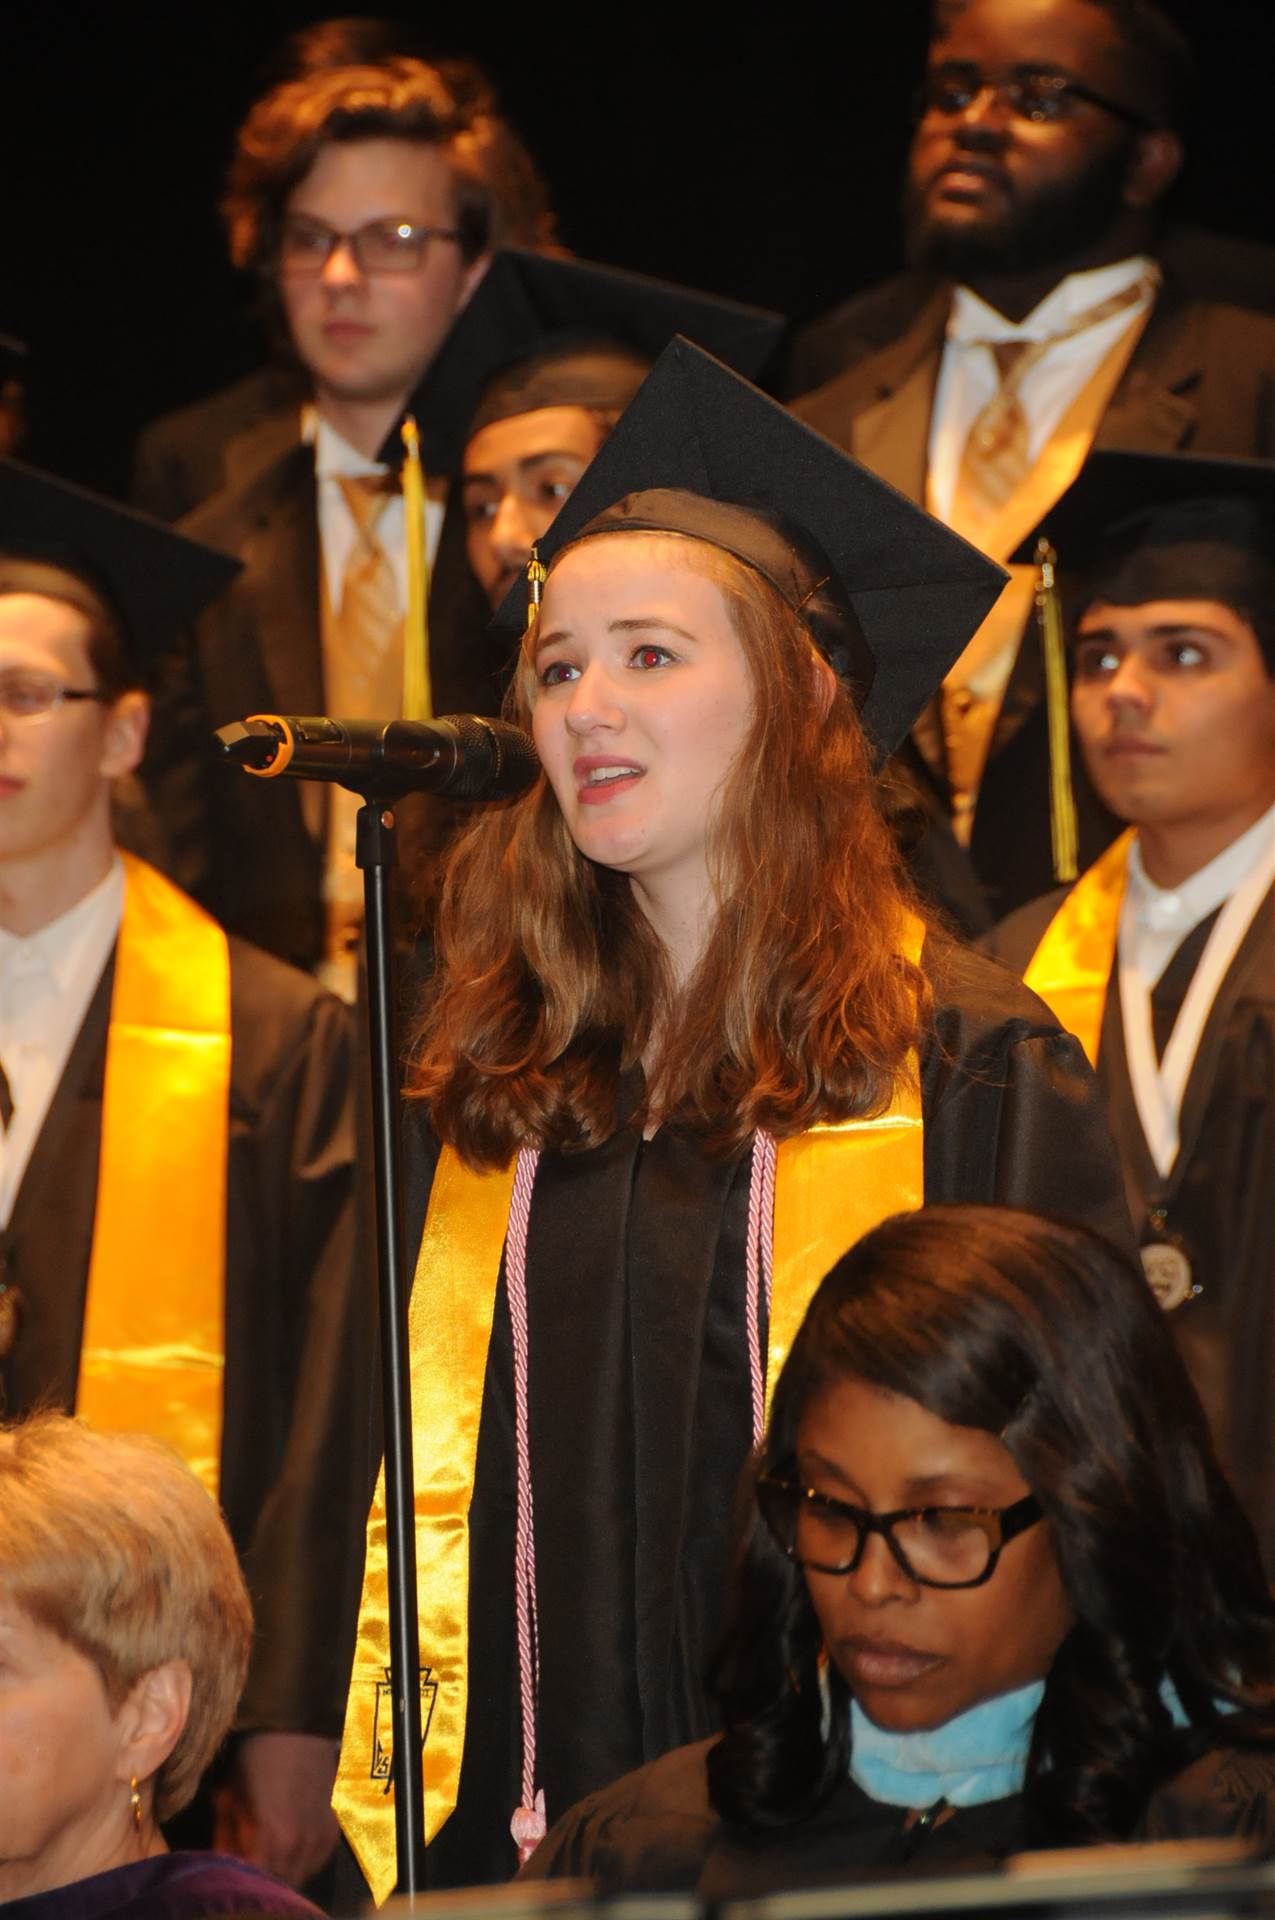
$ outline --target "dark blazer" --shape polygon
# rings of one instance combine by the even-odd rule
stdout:
[[[153,421],[141,431],[135,448],[131,496],[136,506],[174,524],[228,485],[241,485],[251,474],[299,440],[300,412],[310,390],[302,369],[277,364],[261,367],[223,389]]]
[[[301,967],[312,968],[321,953],[325,791],[311,784],[255,781],[223,766],[209,740],[213,729],[257,711],[318,715],[327,711],[320,639],[320,555],[313,453],[294,436],[263,461],[258,458],[279,426],[268,419],[247,430],[225,457],[245,472],[182,521],[183,530],[242,558],[244,569],[226,593],[201,617],[187,652],[170,660],[158,688],[143,781],[159,827],[158,862],[229,929]],[[498,712],[509,645],[487,634],[488,608],[464,557],[464,528],[457,511],[446,514],[430,595],[431,661],[435,712]],[[441,829],[439,810],[421,805],[400,808],[404,864],[416,871],[434,854]]]
[[[794,329],[783,374],[782,395],[792,400],[822,386],[869,352],[893,342],[941,282],[934,274],[913,268],[869,288]],[[1163,234],[1154,251],[1183,296],[1275,315],[1275,248],[1193,227],[1171,227]]]
[[[1168,276],[1144,332],[1099,427],[1096,444],[1157,452],[1191,451],[1238,456],[1275,454],[1275,317],[1197,299]],[[887,343],[860,351],[837,376],[795,403],[794,411],[916,502],[924,499],[929,428],[951,289],[932,285],[918,307],[916,278],[882,290],[869,316],[874,331],[885,332],[892,309],[897,330]],[[995,918],[1051,887],[1047,734],[1043,698],[1043,667],[1036,644],[1021,646],[995,728],[969,852]],[[1118,826],[1102,808],[1073,755],[1073,772],[1080,818],[1082,871],[1114,836]],[[899,756],[903,775],[946,817],[947,795],[911,741]]]

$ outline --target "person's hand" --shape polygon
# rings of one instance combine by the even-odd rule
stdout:
[[[330,1802],[340,1744],[329,1737],[299,1733],[263,1732],[245,1736],[239,1743],[228,1784],[217,1795],[215,1846],[259,1865],[296,1887],[303,1885],[329,1861],[340,1833]]]

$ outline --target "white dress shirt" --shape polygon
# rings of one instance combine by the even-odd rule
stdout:
[[[973,422],[999,391],[999,375],[987,342],[1044,340],[1065,330],[1077,317],[1144,278],[1148,284],[1145,297],[1099,323],[1057,341],[1023,377],[1018,394],[1028,425],[1028,451],[1034,462],[1070,406],[1126,331],[1142,321],[1154,298],[1160,272],[1151,258],[1142,254],[1108,266],[1066,276],[1021,323],[1011,322],[966,286],[957,287],[949,315],[931,419],[928,459],[928,498],[931,509],[944,518],[950,512],[964,450]]]
[[[1135,970],[1150,990],[1156,985],[1172,957],[1192,930],[1227,901],[1250,872],[1261,863],[1275,864],[1275,806],[1213,859],[1174,888],[1161,888],[1146,874],[1139,841],[1135,836],[1128,860],[1129,940],[1121,949],[1122,959]]]
[[[33,1149],[41,1131],[71,1050],[118,935],[124,901],[124,874],[117,858],[105,878],[70,910],[32,935],[22,937],[0,929],[0,1054],[9,1082],[14,1110],[7,1130],[0,1130],[0,1225],[6,1227]]]

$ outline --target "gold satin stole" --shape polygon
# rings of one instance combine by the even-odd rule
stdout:
[[[1127,876],[1128,855],[1136,833],[1130,828],[1083,874],[1065,898],[1041,939],[1023,976],[1024,982],[1047,1003],[1061,1024],[1079,1040],[1091,1065],[1096,1068],[1108,982],[1116,963],[1119,923]]]
[[[104,1430],[143,1430],[166,1440],[217,1497],[223,1413],[226,1198],[231,1052],[229,951],[225,933],[197,906],[146,863],[124,854],[125,902],[117,944],[107,1046],[95,1220],[85,1306],[76,1412]]]

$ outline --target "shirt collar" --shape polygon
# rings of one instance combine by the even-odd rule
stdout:
[[[384,474],[387,470],[384,465],[368,458],[352,446],[321,414],[312,403],[304,409],[302,419],[302,438],[314,447],[316,477],[320,479],[355,476],[364,477]]]
[[[0,971],[48,972],[60,991],[66,991],[74,974],[77,954],[96,928],[110,924],[117,928],[123,911],[124,879],[122,864],[116,854],[105,877],[66,912],[33,933],[23,937],[0,928]]]
[[[1064,330],[1073,319],[1144,277],[1158,284],[1161,271],[1149,255],[1137,255],[1106,266],[1069,274],[1019,323],[1012,322],[969,288],[957,286],[947,322],[947,340],[962,344],[1017,340],[1042,341]]]
[[[1182,938],[1230,897],[1253,866],[1269,855],[1275,830],[1275,805],[1211,861],[1174,888],[1161,888],[1148,876],[1142,858],[1139,838],[1135,837],[1128,860],[1128,885],[1132,908],[1138,924],[1156,931],[1176,931]]]

